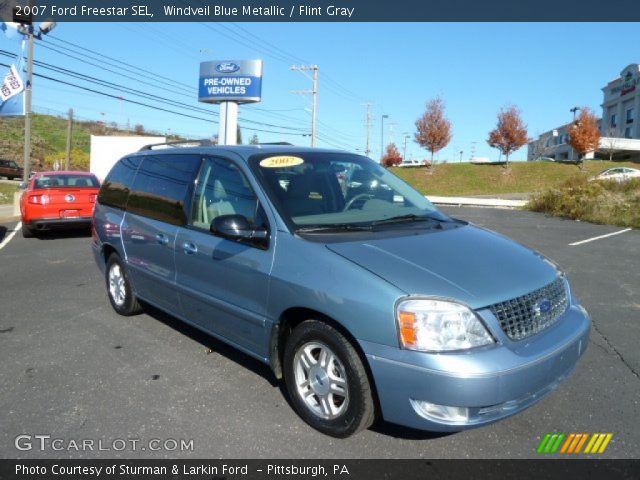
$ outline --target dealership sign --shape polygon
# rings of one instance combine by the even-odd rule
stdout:
[[[220,60],[200,63],[199,89],[199,101],[207,103],[235,102],[242,103],[259,102],[261,98],[262,74],[262,60]]]

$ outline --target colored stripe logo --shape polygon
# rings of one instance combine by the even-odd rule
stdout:
[[[547,433],[542,439],[537,448],[537,453],[542,454],[578,454],[582,453],[587,454],[600,454],[604,453],[614,435],[611,433],[568,433]]]

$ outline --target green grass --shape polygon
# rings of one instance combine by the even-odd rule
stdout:
[[[34,114],[32,118],[32,159],[36,164],[43,163],[47,157],[58,155],[64,156],[66,149],[67,119],[46,115]],[[24,117],[0,118],[0,158],[5,158],[15,160],[22,164],[24,140]],[[73,125],[72,148],[88,153],[92,128],[96,128],[95,124],[84,122],[77,122]]]
[[[481,195],[512,193],[535,193],[559,185],[573,177],[588,178],[608,168],[620,166],[640,167],[640,165],[627,162],[614,162],[595,160],[585,162],[584,169],[580,170],[577,165],[549,162],[512,162],[507,170],[499,165],[476,165],[468,163],[444,164],[436,165],[431,172],[425,168],[391,168],[393,172],[415,187],[424,194],[448,196]]]
[[[640,179],[634,179],[626,182],[604,181],[589,182],[583,178],[577,177],[567,181],[558,187],[546,190],[535,195],[527,205],[528,210],[600,224],[608,224],[629,227],[640,228]]]
[[[66,118],[40,114],[34,114],[32,118],[32,168],[39,170],[51,167],[55,160],[63,161],[66,155],[67,122]],[[105,126],[97,122],[81,121],[74,121],[72,133],[72,157],[71,168],[84,170],[88,170],[90,150],[90,135],[134,135],[129,131],[116,129],[109,125]],[[0,118],[0,158],[14,160],[22,166],[24,142],[24,117],[5,118]],[[144,132],[145,135],[155,135],[155,132]],[[168,140],[175,140],[181,138],[173,136]]]
[[[13,194],[19,190],[17,186],[15,185],[4,183],[0,183],[0,204],[13,204]]]

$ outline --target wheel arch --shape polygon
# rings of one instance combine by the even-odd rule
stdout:
[[[342,334],[349,342],[357,353],[365,369],[371,388],[377,412],[380,412],[380,405],[374,378],[365,354],[357,340],[345,326],[330,316],[317,310],[305,307],[290,307],[283,312],[272,328],[270,343],[269,362],[275,376],[279,379],[283,379],[283,373],[282,366],[285,346],[288,338],[293,330],[301,323],[307,320],[313,319],[327,324]]]

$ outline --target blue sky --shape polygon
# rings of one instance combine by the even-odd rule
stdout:
[[[629,64],[640,62],[640,30],[638,24],[570,24],[484,23],[480,24],[332,23],[247,23],[237,24],[163,23],[62,23],[51,36],[97,51],[186,85],[172,90],[139,83],[41,47],[43,43],[58,48],[65,45],[47,38],[36,45],[36,59],[99,78],[216,111],[219,107],[198,104],[196,96],[199,63],[206,60],[263,58],[264,62],[263,100],[260,104],[241,107],[241,118],[280,126],[310,129],[310,99],[289,91],[311,88],[311,82],[300,73],[289,70],[294,63],[316,63],[320,68],[319,99],[320,145],[363,151],[366,143],[365,102],[373,102],[372,157],[380,156],[381,127],[380,115],[385,113],[385,144],[393,139],[402,151],[403,133],[412,134],[407,145],[407,157],[427,158],[429,154],[413,142],[414,124],[428,99],[440,95],[445,101],[454,132],[452,143],[440,153],[439,159],[458,159],[460,150],[467,161],[474,147],[477,155],[497,159],[499,153],[486,145],[487,132],[495,126],[497,110],[510,102],[520,107],[531,136],[569,121],[573,105],[588,106],[600,114],[601,88]],[[217,133],[216,123],[188,119],[111,99],[36,78],[34,85],[34,106],[41,111],[65,112],[71,106],[79,117],[134,124],[141,123],[148,129],[177,132],[202,137]],[[261,141],[288,141],[306,146],[308,137],[256,132]],[[68,80],[132,99],[136,97],[73,79]],[[2,38],[3,49],[16,51],[15,42]],[[255,131],[248,125],[242,130],[245,141]],[[65,76],[36,68],[35,71],[61,78]],[[526,157],[526,148],[513,155],[514,159]],[[283,128],[253,126],[275,131]]]

